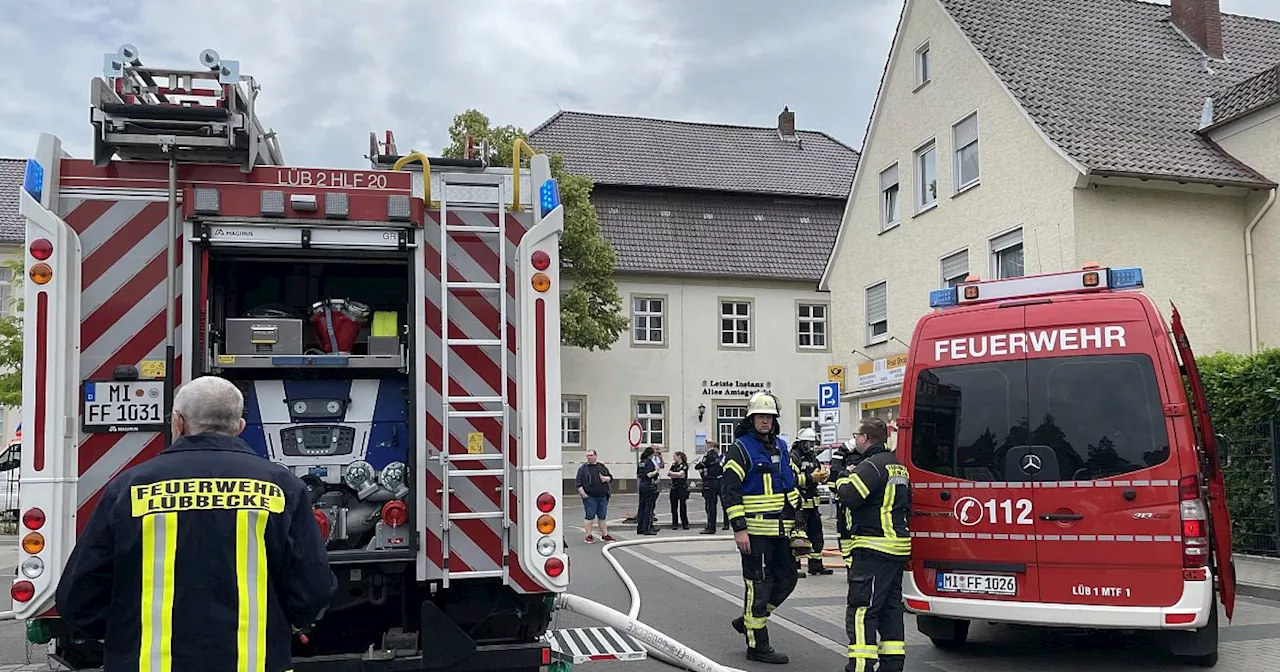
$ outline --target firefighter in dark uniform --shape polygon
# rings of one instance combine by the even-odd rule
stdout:
[[[811,428],[804,428],[798,432],[791,450],[792,464],[801,498],[801,509],[800,514],[804,519],[804,529],[810,545],[807,570],[809,575],[832,575],[834,571],[824,567],[822,554],[825,542],[821,519],[818,486],[828,481],[829,474],[818,461],[814,449],[818,439],[816,432]],[[798,575],[802,577],[801,558],[796,558]]]
[[[848,476],[840,481],[838,494],[852,528],[852,536],[846,620],[846,629],[849,641],[847,672],[903,672],[905,660],[905,638],[902,597],[902,576],[911,552],[909,525],[911,490],[907,470],[886,447],[888,428],[882,420],[872,417],[863,420],[855,437],[856,449],[862,458]]]
[[[732,627],[746,638],[748,659],[771,664],[786,664],[790,659],[772,648],[766,626],[768,617],[793,591],[797,583],[797,573],[790,538],[795,527],[800,498],[786,442],[778,437],[779,403],[772,394],[761,392],[752,396],[748,403],[747,416],[737,427],[733,444],[727,448],[722,493],[741,558],[745,588],[744,613],[732,621]]]
[[[720,491],[723,472],[722,459],[715,441],[708,438],[706,445],[706,452],[694,466],[699,471],[707,518],[707,526],[700,534],[715,534],[718,514],[720,509]]]
[[[863,459],[863,454],[855,449],[856,440],[852,439],[841,444],[833,453],[830,468],[831,473],[830,478],[834,482],[837,495],[835,499],[836,509],[836,529],[842,557],[847,569],[852,563],[853,537],[853,526],[846,509],[840,502],[838,494],[840,486],[848,482],[853,470]]]
[[[228,380],[203,376],[181,387],[174,399],[171,423],[175,441],[159,455],[120,474],[107,485],[71,555],[57,588],[56,608],[61,618],[86,638],[103,639],[105,671],[178,672],[245,670],[280,672],[291,669],[292,633],[309,628],[328,604],[337,586],[304,483],[286,468],[261,458],[238,437],[243,428],[243,396]]]

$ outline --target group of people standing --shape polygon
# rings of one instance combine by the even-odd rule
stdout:
[[[834,481],[837,504],[837,533],[847,575],[846,633],[849,639],[845,672],[902,672],[906,660],[902,576],[911,552],[909,525],[911,490],[908,472],[887,447],[889,431],[884,421],[873,417],[862,419],[852,440],[834,450],[829,468],[816,459],[817,435],[812,429],[800,430],[793,446],[779,436],[780,405],[774,394],[756,393],[749,401],[746,416],[734,430],[734,441],[721,452],[715,441],[708,441],[706,452],[693,468],[700,472],[708,523],[702,534],[716,533],[718,512],[725,512],[724,528],[733,530],[735,544],[741,556],[745,592],[743,611],[730,624],[746,640],[748,660],[784,665],[790,658],[771,647],[767,619],[794,592],[806,558],[810,575],[833,574],[823,563],[824,540],[819,505],[819,485]],[[671,466],[665,466],[660,446],[645,448],[636,467],[640,498],[636,532],[641,535],[657,535],[656,507],[664,468],[671,480],[672,529],[689,529],[687,510],[689,465],[683,452],[674,453]],[[591,521],[598,517],[602,538],[612,542],[604,522],[610,476],[591,451],[577,478],[585,502],[595,492],[583,487],[592,481],[605,483],[604,498],[587,505],[587,543],[592,542]]]

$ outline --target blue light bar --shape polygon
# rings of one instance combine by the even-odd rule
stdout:
[[[44,172],[42,165],[34,159],[28,159],[26,166],[23,189],[37,201],[42,201],[42,196]]]
[[[1140,287],[1144,287],[1143,272],[1141,268],[1137,267],[1130,267],[1128,268],[1118,268],[1108,269],[1108,286],[1112,289],[1123,289]]]
[[[930,293],[930,308],[943,308],[957,305],[959,300],[957,288],[953,287],[934,290]]]
[[[559,206],[561,202],[557,179],[551,178],[542,184],[540,188],[540,216],[545,216]]]

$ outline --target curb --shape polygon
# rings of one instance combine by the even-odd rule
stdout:
[[[1280,587],[1253,584],[1237,583],[1237,594],[1251,597],[1280,602]]]

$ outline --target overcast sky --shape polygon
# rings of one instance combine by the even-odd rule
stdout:
[[[825,131],[859,148],[903,0],[589,0],[347,0],[327,2],[296,0],[39,0],[0,0],[0,156],[28,157],[40,132],[57,133],[74,156],[89,156],[92,129],[88,122],[89,83],[101,73],[103,54],[132,42],[145,65],[195,68],[199,51],[212,47],[262,84],[260,102],[265,123],[276,130],[289,165],[365,168],[369,131],[394,130],[402,154],[412,147],[435,154],[445,142],[451,116],[473,106],[498,123],[533,128],[560,108],[621,114],[752,125],[773,125],[784,104],[796,112],[798,127]],[[1278,0],[1220,0],[1223,11],[1280,19]]]

